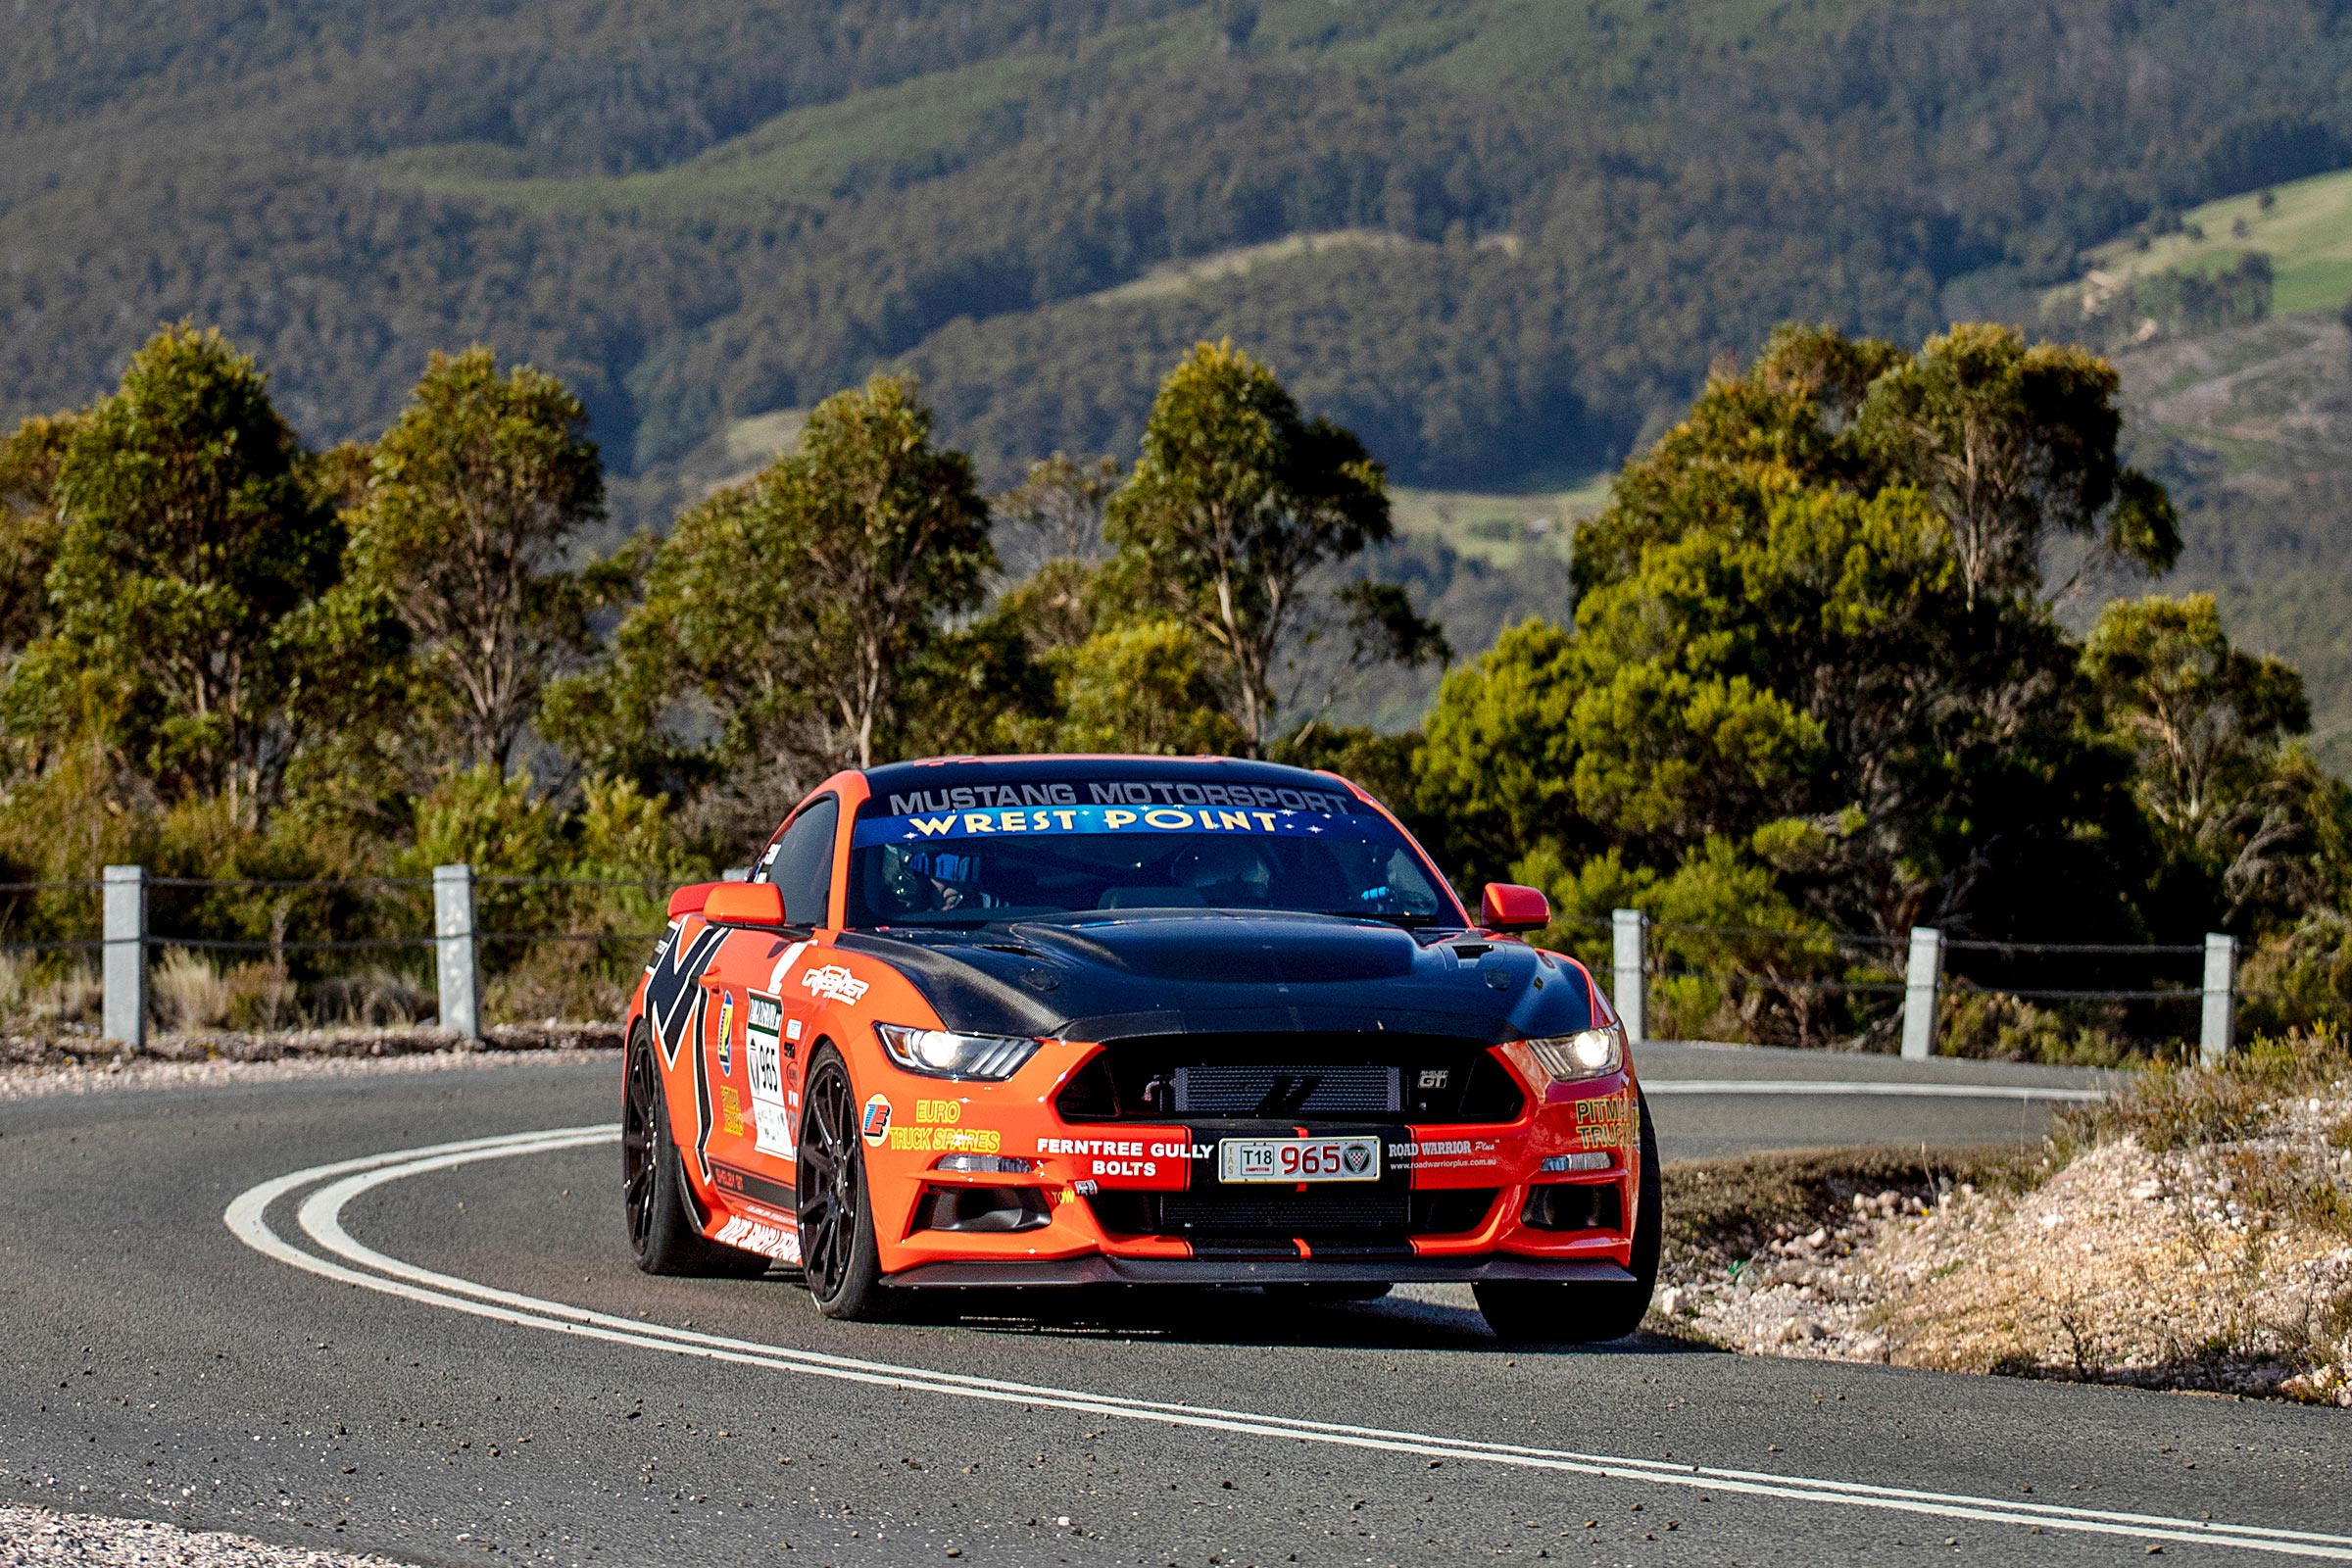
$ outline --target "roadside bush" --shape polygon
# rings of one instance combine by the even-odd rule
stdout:
[[[1939,1054],[1977,1059],[2108,1067],[2144,1059],[2148,1053],[2113,1030],[2121,1008],[2093,1004],[2087,1017],[2069,1017],[2008,994],[1952,988],[1944,991],[1939,1011],[1937,1046]]]

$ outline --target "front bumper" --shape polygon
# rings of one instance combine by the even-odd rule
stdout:
[[[1006,1084],[951,1083],[897,1074],[871,1087],[893,1102],[882,1136],[869,1135],[866,1160],[881,1264],[894,1285],[967,1287],[1013,1285],[1474,1282],[1504,1279],[1625,1281],[1640,1164],[1636,1087],[1629,1073],[1561,1086],[1509,1045],[1492,1052],[1521,1090],[1522,1106],[1510,1121],[1416,1123],[1400,1118],[1249,1119],[1185,1116],[1109,1119],[1064,1117],[1056,1099],[1102,1047],[1053,1041]],[[1226,1187],[1217,1179],[1214,1150],[1224,1136],[1337,1137],[1372,1133],[1384,1141],[1380,1180],[1360,1185]],[[953,1228],[939,1222],[959,1206],[941,1198],[957,1193],[967,1213],[1017,1194],[1022,1215],[1010,1228]],[[1028,1161],[1028,1172],[943,1170],[942,1158],[977,1152]],[[1603,1170],[1560,1171],[1559,1158],[1608,1153]]]

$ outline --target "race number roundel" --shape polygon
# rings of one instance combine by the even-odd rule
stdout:
[[[861,1121],[861,1135],[868,1145],[879,1146],[887,1138],[892,1116],[892,1104],[884,1095],[876,1094],[864,1103]]]

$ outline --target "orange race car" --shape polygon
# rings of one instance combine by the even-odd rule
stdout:
[[[1661,1234],[1656,1145],[1618,1019],[1583,965],[1514,936],[1548,920],[1542,893],[1491,884],[1474,920],[1413,838],[1377,803],[1336,774],[1225,759],[1043,757],[941,760],[838,773],[801,805],[767,844],[749,879],[685,887],[627,1014],[623,1139],[627,1232],[646,1271],[758,1274],[772,1261],[799,1266],[821,1311],[855,1319],[916,1288],[1173,1283],[1298,1288],[1338,1298],[1369,1298],[1398,1281],[1468,1281],[1492,1328],[1509,1341],[1587,1342],[1630,1333],[1649,1302]]]

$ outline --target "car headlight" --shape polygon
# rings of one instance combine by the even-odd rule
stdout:
[[[1623,1025],[1612,1023],[1604,1027],[1590,1029],[1569,1035],[1529,1039],[1522,1042],[1555,1082],[1565,1083],[1603,1076],[1622,1068],[1625,1057]]]
[[[1041,1042],[1034,1039],[976,1034],[878,1023],[874,1027],[883,1047],[894,1063],[907,1071],[929,1077],[1001,1081],[1014,1074],[1037,1051]]]

